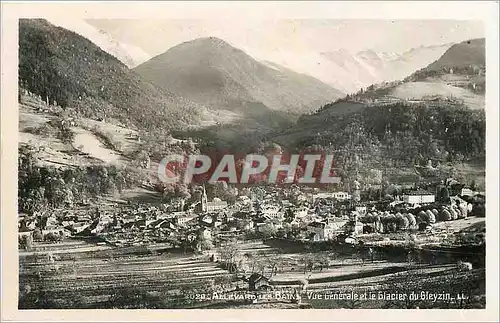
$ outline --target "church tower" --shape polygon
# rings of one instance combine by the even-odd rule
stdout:
[[[206,192],[205,185],[203,185],[203,190],[201,198],[201,212],[207,212],[207,203],[208,201]]]

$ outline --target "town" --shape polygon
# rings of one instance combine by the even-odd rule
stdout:
[[[358,235],[373,233],[390,233],[406,231],[431,231],[436,222],[457,220],[473,216],[484,217],[485,192],[476,192],[457,183],[447,186],[441,183],[429,184],[427,190],[406,188],[400,193],[384,195],[380,200],[362,200],[363,191],[357,182],[352,192],[324,192],[316,188],[295,186],[262,186],[243,188],[232,204],[216,196],[209,201],[204,185],[200,187],[199,200],[187,201],[181,197],[173,198],[170,203],[163,203],[158,206],[143,204],[111,204],[89,213],[85,207],[51,212],[43,221],[35,214],[31,217],[21,214],[19,218],[19,243],[29,239],[36,241],[56,241],[70,237],[97,237],[107,244],[117,246],[138,245],[148,243],[167,243],[174,247],[184,246],[197,251],[206,251],[233,239],[240,240],[255,238],[265,239],[276,238],[315,242],[335,240],[342,236],[343,242],[352,243]]]

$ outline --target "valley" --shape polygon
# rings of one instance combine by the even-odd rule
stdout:
[[[365,50],[352,57],[347,51],[317,53],[333,65],[316,66],[307,74],[273,62],[260,61],[222,39],[208,36],[181,43],[148,60],[143,53],[127,54],[128,47],[84,24],[73,28],[87,30],[84,36],[42,19],[21,19],[19,23],[19,95],[18,199],[19,309],[123,309],[312,308],[316,309],[367,308],[415,309],[426,308],[483,309],[486,305],[485,269],[486,213],[486,139],[484,39],[421,47],[399,55]],[[202,156],[230,157],[236,178],[241,180],[243,164],[257,169],[248,155],[261,156],[260,162],[294,155],[332,157],[326,173],[340,181],[299,183],[297,173],[305,173],[305,167],[260,170],[255,181],[210,180]],[[177,154],[192,162],[197,178],[169,183],[159,173],[184,174],[189,171],[183,163],[162,165],[162,158]],[[354,299],[353,295],[401,295],[393,298]],[[440,299],[427,297],[444,293],[451,295]],[[409,301],[411,293],[425,296]],[[276,170],[276,180],[269,179]]]

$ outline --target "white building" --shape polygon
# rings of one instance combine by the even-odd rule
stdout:
[[[474,196],[475,192],[470,189],[466,188],[463,188],[460,195],[465,196]]]
[[[326,192],[321,192],[323,193],[318,193],[313,195],[313,199],[314,201],[318,199],[325,199],[332,198],[332,193]]]
[[[206,212],[210,212],[209,213],[218,211],[227,208],[228,204],[226,201],[215,201],[211,202],[207,202],[206,205]]]
[[[321,241],[325,241],[332,240],[342,229],[342,228],[346,223],[346,221],[334,221],[336,222],[331,221],[323,222],[316,221],[309,224],[307,228],[308,232],[311,237],[311,240],[316,242]]]
[[[414,204],[434,203],[435,201],[435,195],[430,193],[424,192],[417,192],[406,195],[403,195],[403,200],[405,203]]]
[[[247,196],[239,196],[238,199],[238,201],[244,204],[248,204],[251,203],[251,199]]]
[[[185,212],[173,212],[173,214],[172,214],[176,220],[177,224],[182,225],[192,220],[197,217],[197,215]]]
[[[275,218],[279,217],[283,215],[283,212],[281,212],[281,208],[277,206],[273,205],[267,205],[262,208],[262,212],[264,216],[266,216],[270,218]]]
[[[313,202],[318,199],[329,199],[333,198],[339,200],[346,200],[351,199],[352,195],[346,192],[321,192],[313,195]]]
[[[351,199],[351,195],[349,193],[345,192],[333,192],[332,195],[333,198],[340,200],[346,200]]]

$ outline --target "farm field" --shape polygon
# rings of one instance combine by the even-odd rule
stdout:
[[[445,97],[453,97],[464,101],[465,105],[473,109],[484,109],[485,105],[484,97],[480,95],[475,94],[469,90],[441,83],[421,82],[412,82],[403,84],[397,87],[392,91],[391,95],[401,99],[421,99],[427,96],[437,95]]]
[[[45,303],[36,305],[46,308],[260,308],[297,308],[298,304],[288,301],[267,301],[253,304],[249,301],[221,300],[208,299],[214,291],[222,294],[243,293],[248,290],[248,284],[240,278],[243,271],[233,274],[210,261],[208,255],[183,254],[170,249],[148,246],[117,248],[98,246],[82,241],[73,240],[60,243],[35,245],[35,251],[20,253],[20,308],[30,308],[42,293]],[[328,251],[315,253],[315,257],[322,257],[330,260],[327,266],[305,271],[303,263],[310,253],[290,253],[257,241],[236,243],[239,253],[247,258],[247,274],[251,273],[249,264],[270,261],[279,264],[275,274],[271,275],[269,269],[263,269],[264,276],[270,276],[270,283],[275,291],[301,291],[302,300],[314,308],[336,308],[354,305],[375,309],[381,302],[366,302],[363,306],[358,303],[326,302],[311,298],[311,293],[330,294],[350,292],[363,294],[366,289],[381,291],[397,286],[411,285],[394,283],[406,276],[413,284],[416,278],[423,285],[415,288],[419,290],[427,286],[434,289],[444,281],[451,287],[458,277],[455,263],[431,265],[425,264],[418,265],[386,260],[363,261],[355,256],[334,256]],[[480,306],[480,298],[484,293],[484,269],[479,268],[465,274],[478,289],[474,291],[476,307]]]
[[[50,251],[51,257],[44,256],[49,251],[39,252],[37,257],[33,253],[20,255],[20,290],[30,290],[35,286],[40,287],[46,301],[46,308],[65,308],[69,307],[86,308],[101,307],[108,308],[112,305],[108,302],[113,299],[113,305],[123,307],[138,306],[140,302],[135,302],[134,297],[138,295],[144,296],[146,302],[160,301],[157,296],[161,295],[161,303],[165,308],[186,306],[189,299],[188,291],[193,294],[197,289],[208,290],[212,284],[231,283],[231,275],[225,270],[218,268],[215,263],[208,262],[206,258],[189,255],[163,254],[156,255],[139,248],[128,248],[108,250],[89,250],[90,247],[68,248],[64,254],[61,250]],[[29,307],[30,292],[21,297],[20,307]],[[132,295],[126,294],[132,290]],[[121,298],[121,303],[115,300]]]
[[[270,284],[274,286],[274,290],[285,290],[302,289],[302,300],[310,304],[312,308],[340,308],[352,306],[363,308],[380,308],[385,305],[382,301],[346,304],[345,302],[323,301],[312,299],[310,293],[329,294],[347,293],[351,292],[361,294],[368,290],[376,292],[380,291],[391,290],[395,287],[402,289],[396,292],[409,294],[411,289],[415,292],[428,291],[441,288],[452,290],[460,289],[462,285],[457,286],[458,277],[469,283],[464,285],[473,286],[470,290],[471,298],[466,304],[458,302],[452,306],[462,307],[466,306],[478,308],[484,307],[484,268],[478,268],[469,273],[459,273],[456,268],[456,263],[451,259],[447,262],[433,265],[426,263],[417,264],[394,260],[386,260],[362,261],[358,255],[354,253],[349,255],[328,251],[309,253],[286,253],[260,242],[240,243],[237,247],[248,257],[250,262],[260,262],[266,259],[278,264],[277,273],[270,278]],[[328,265],[314,268],[310,270],[303,270],[306,257],[313,257],[321,259],[328,259]],[[471,226],[485,224],[479,219],[466,219],[456,226],[455,230],[460,231]],[[282,302],[276,303],[245,305],[245,308],[286,308],[287,304]],[[391,303],[394,308],[404,308],[412,304]],[[427,302],[422,302],[419,306],[429,306]]]

